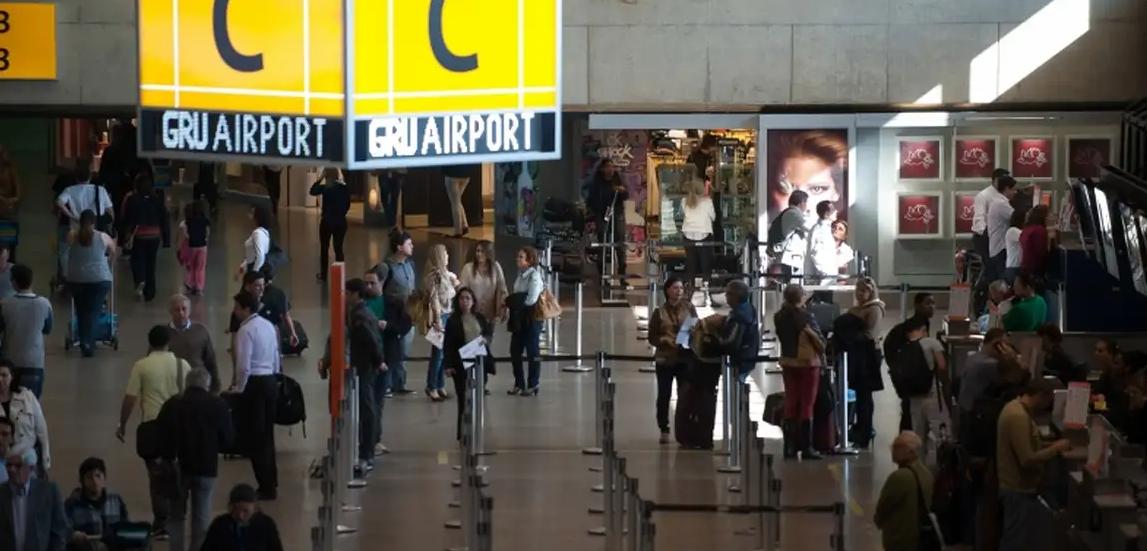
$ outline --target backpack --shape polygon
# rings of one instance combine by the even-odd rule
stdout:
[[[890,377],[898,396],[903,399],[929,394],[932,387],[934,378],[933,373],[927,361],[924,350],[919,341],[908,343],[899,350],[894,361],[890,363]]]
[[[281,373],[276,375],[278,393],[276,409],[275,424],[289,426],[305,422],[306,418],[306,411],[304,395],[300,385],[292,378]]]
[[[798,207],[788,207],[781,212],[768,227],[766,246],[766,254],[771,258],[778,258],[783,254],[786,242],[789,236],[784,234],[782,225],[780,222],[789,211]]]
[[[966,432],[966,441],[962,444],[969,456],[981,458],[995,458],[999,417],[1008,400],[1005,396],[987,395],[977,399],[974,404],[968,420],[969,426]]]

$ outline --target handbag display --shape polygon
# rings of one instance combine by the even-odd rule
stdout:
[[[533,319],[536,321],[542,321],[557,318],[562,312],[562,308],[552,293],[548,288],[543,290],[533,308]]]

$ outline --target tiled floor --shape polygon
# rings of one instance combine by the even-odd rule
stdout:
[[[600,496],[588,491],[598,475],[587,470],[592,460],[579,452],[593,439],[593,399],[591,375],[564,373],[551,363],[543,371],[541,396],[531,399],[507,396],[509,365],[500,366],[488,402],[488,447],[499,452],[489,459],[489,494],[495,498],[495,548],[501,550],[579,550],[603,548],[603,542],[585,533],[601,519],[587,514],[586,507]],[[93,360],[63,351],[63,329],[68,310],[66,299],[55,298],[58,322],[50,342],[45,407],[49,425],[53,463],[51,475],[67,492],[76,485],[76,467],[89,454],[107,459],[111,488],[123,494],[134,517],[150,521],[145,474],[131,442],[120,444],[114,434],[122,392],[132,363],[145,353],[147,328],[167,321],[165,296],[178,290],[180,282],[173,251],[161,251],[160,299],[149,305],[134,302],[126,263],[117,270],[121,324],[120,350],[100,349]],[[347,518],[360,531],[339,541],[340,550],[439,549],[461,543],[458,532],[445,530],[442,523],[457,514],[446,506],[454,497],[454,402],[430,403],[424,396],[416,395],[386,401],[383,439],[394,453],[383,458],[365,490],[356,494],[364,509]],[[291,254],[287,271],[276,281],[291,297],[294,315],[308,329],[313,347],[301,358],[287,358],[284,369],[301,382],[309,400],[307,432],[279,428],[280,499],[263,507],[277,519],[290,550],[309,549],[309,534],[321,496],[318,483],[306,477],[307,464],[321,455],[326,440],[325,385],[314,369],[325,333],[326,300],[322,287],[315,283],[317,220],[313,212],[286,212],[277,239]],[[727,503],[737,499],[724,490],[727,479],[713,470],[722,458],[658,444],[653,407],[655,379],[632,363],[613,366],[617,385],[617,444],[649,499],[667,502]],[[805,463],[779,463],[785,504],[821,504],[844,500],[848,504],[847,539],[850,549],[879,549],[879,536],[870,519],[881,482],[891,469],[887,451],[898,415],[893,394],[880,393],[877,450],[854,458]],[[211,237],[208,292],[194,301],[194,317],[210,326],[218,353],[225,358],[225,324],[237,284],[230,278],[241,258],[242,242],[249,230],[244,207],[226,204]],[[752,539],[734,535],[749,519],[711,515],[657,515],[660,550],[752,549]],[[629,308],[586,309],[584,351],[608,350],[618,353],[648,353]],[[52,239],[53,221],[46,212],[25,212],[20,258],[37,270],[37,290],[45,293],[54,264]],[[829,520],[805,515],[782,518],[784,548],[828,549]],[[352,225],[347,242],[349,273],[357,274],[383,257],[386,232]],[[222,512],[229,486],[253,478],[247,461],[225,462],[216,491],[215,508]],[[759,416],[766,394],[780,390],[780,377],[758,373],[753,376],[753,416]],[[420,265],[427,241],[447,243],[455,268],[466,253],[466,242],[415,232]],[[30,189],[25,209],[48,204],[46,186]],[[573,318],[558,323],[563,352],[573,344]],[[408,365],[410,386],[420,389],[425,364]],[[500,331],[494,353],[504,355],[509,337]],[[509,272],[513,250],[498,251]],[[414,355],[426,355],[426,343],[418,342]]]

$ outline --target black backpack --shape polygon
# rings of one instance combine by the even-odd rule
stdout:
[[[928,394],[935,379],[925,356],[925,352],[919,341],[908,343],[899,350],[895,359],[890,364],[890,373],[894,388],[900,398],[904,399]]]
[[[292,378],[281,373],[276,376],[278,395],[276,409],[275,424],[289,426],[305,422],[306,418],[306,411],[304,395],[300,385]]]

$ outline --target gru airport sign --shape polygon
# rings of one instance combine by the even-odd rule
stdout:
[[[342,165],[354,169],[552,159],[560,157],[561,0],[139,0],[140,149],[144,155],[294,164]]]

